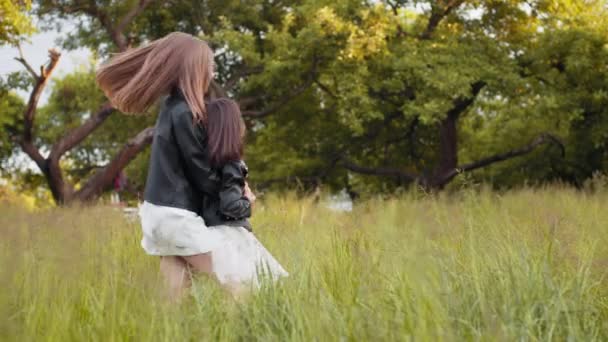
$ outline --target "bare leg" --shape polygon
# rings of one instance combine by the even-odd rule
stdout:
[[[161,273],[165,279],[165,284],[167,288],[169,300],[172,302],[179,302],[187,289],[191,286],[191,281],[190,272],[188,268],[188,264],[180,257],[176,256],[162,256],[161,258],[160,269]]]
[[[190,267],[195,273],[203,273],[211,276],[213,275],[212,262],[212,257],[211,252],[207,253],[189,256],[185,256],[181,257]]]
[[[212,261],[212,257],[211,253],[205,253],[192,256],[187,256],[181,257],[186,261],[190,267],[190,269],[197,273],[203,273],[217,280],[213,272]],[[248,292],[245,287],[240,284],[226,283],[228,284],[222,284],[222,287],[233,296],[236,300],[241,300],[245,299]]]
[[[190,256],[161,256],[160,271],[164,278],[167,291],[168,299],[172,302],[179,302],[185,294],[186,290],[192,286],[191,272],[202,273],[212,276],[211,253],[206,253]]]

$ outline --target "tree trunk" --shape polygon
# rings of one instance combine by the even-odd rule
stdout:
[[[69,202],[71,195],[72,191],[71,186],[64,181],[62,172],[59,165],[59,160],[55,159],[46,159],[44,169],[42,170],[44,174],[56,204],[61,205]]]
[[[34,144],[35,138],[34,131],[37,106],[43,90],[58,63],[61,54],[53,49],[49,50],[49,63],[45,66],[41,66],[39,74],[26,60],[19,46],[19,57],[15,58],[33,76],[34,84],[27,106],[23,114],[24,131],[18,142],[22,149],[37,165],[46,179],[56,204],[61,205],[76,201],[91,200],[100,195],[105,189],[111,185],[114,178],[137,154],[151,142],[153,133],[153,128],[146,128],[127,144],[109,164],[90,178],[82,188],[75,192],[73,185],[65,181],[60,165],[60,160],[64,153],[75,147],[87,137],[105,121],[114,111],[110,103],[105,103],[97,113],[93,115],[80,126],[68,132],[53,145],[47,158],[43,157],[39,150]],[[67,6],[63,9],[69,14],[85,14],[93,19],[97,19],[110,36],[119,51],[125,51],[128,47],[128,40],[124,32],[138,14],[139,15],[153,0],[138,0],[120,20],[114,20],[103,8],[99,7],[94,0],[80,6]]]
[[[437,164],[430,174],[422,177],[421,184],[424,188],[431,191],[438,190],[442,190],[447,183],[445,180],[447,175],[458,166],[458,140],[457,123],[459,115],[455,113],[449,113],[445,119],[440,123],[439,132],[439,147],[438,160]]]
[[[474,102],[476,98],[486,84],[482,81],[478,81],[471,85],[471,96],[453,100],[453,106],[447,113],[445,119],[442,120],[439,129],[439,152],[437,164],[430,175],[422,177],[422,185],[429,190],[441,190],[453,179],[453,175],[458,169],[458,138],[457,123],[461,115],[467,111]]]
[[[133,159],[145,148],[152,142],[154,131],[154,127],[148,127],[140,132],[134,137],[128,141],[112,160],[103,168],[99,170],[87,180],[87,182],[77,191],[72,194],[71,199],[83,202],[87,202],[96,199],[103,191],[112,186],[114,179],[129,163]]]

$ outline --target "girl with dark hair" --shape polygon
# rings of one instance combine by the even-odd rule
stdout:
[[[226,243],[219,248],[213,251],[212,263],[214,274],[222,284],[226,284],[233,292],[240,292],[249,282],[259,286],[258,272],[262,270],[265,275],[275,279],[288,274],[283,268],[261,244],[251,232],[251,226],[248,220],[252,211],[252,204],[255,200],[255,196],[250,189],[247,183],[248,168],[242,159],[244,143],[245,127],[238,104],[234,101],[225,98],[221,98],[207,103],[208,122],[207,127],[209,140],[208,145],[210,163],[216,177],[220,179],[220,189],[215,193],[210,193],[203,197],[201,214],[207,224],[221,233],[226,239]]]
[[[192,272],[211,275],[233,290],[248,282],[258,283],[256,269],[262,265],[276,277],[287,274],[246,228],[245,222],[250,213],[255,197],[244,181],[243,171],[232,166],[236,160],[242,157],[242,135],[236,134],[234,130],[242,130],[238,105],[223,100],[211,104],[211,110],[206,106],[203,95],[207,93],[213,74],[213,52],[205,42],[188,34],[176,32],[148,44],[116,55],[100,67],[97,73],[97,82],[114,107],[125,113],[143,113],[164,96],[156,124],[143,203],[139,211],[143,231],[142,246],[149,255],[161,256],[160,269],[166,281],[171,299],[178,300],[190,285]],[[220,226],[211,228],[211,224]]]
[[[216,194],[211,194],[203,198],[202,215],[208,225],[213,226],[224,224],[243,227],[250,231],[252,227],[247,219],[251,216],[251,197],[255,197],[245,181],[249,170],[243,160],[244,140],[246,130],[237,102],[224,98],[220,98],[207,104],[208,108],[208,121],[207,128],[209,139],[209,155],[211,167],[217,172],[217,177],[221,179],[220,191]]]

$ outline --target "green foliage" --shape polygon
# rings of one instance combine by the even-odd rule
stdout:
[[[65,208],[32,212],[0,205],[3,221],[0,248],[0,333],[5,341],[46,340],[244,341],[259,340],[285,341],[388,340],[454,341],[471,340],[548,340],[599,341],[608,339],[608,287],[604,280],[608,248],[605,231],[607,192],[601,187],[588,194],[565,188],[525,189],[500,195],[488,191],[459,193],[453,196],[421,197],[411,193],[398,199],[360,203],[352,213],[334,213],[306,199],[270,196],[257,206],[254,221],[256,235],[291,274],[279,284],[267,286],[238,303],[209,279],[197,278],[191,295],[179,306],[170,306],[163,302],[157,257],[146,256],[140,246],[140,224],[126,220],[120,211],[105,207]]]
[[[31,8],[31,0],[0,0],[0,45],[8,43],[9,44],[16,44],[25,36],[29,35],[35,31],[30,18],[27,13]]]
[[[444,16],[428,36],[429,18],[441,11],[448,2],[432,1],[362,2],[339,0],[270,1],[266,0],[229,1],[209,0],[201,1],[179,0],[170,3],[154,1],[123,32],[133,46],[179,30],[209,39],[216,52],[216,81],[228,89],[229,96],[239,99],[244,110],[261,111],[274,108],[268,116],[248,119],[249,129],[247,155],[254,183],[279,187],[296,184],[308,189],[323,183],[333,188],[366,193],[389,192],[410,184],[400,179],[359,175],[341,168],[340,157],[366,167],[389,167],[425,177],[433,174],[442,159],[440,126],[459,99],[476,98],[458,117],[456,145],[459,165],[522,147],[543,132],[559,136],[566,148],[565,158],[556,147],[539,146],[535,152],[476,171],[466,179],[493,183],[497,187],[510,187],[527,182],[564,181],[580,185],[595,172],[606,172],[608,132],[608,16],[604,1],[520,1],[467,0]],[[81,0],[37,1],[36,11],[50,25],[59,17],[77,22],[77,28],[62,39],[65,48],[88,47],[104,58],[116,48],[105,26],[115,25],[137,1],[95,1],[98,13],[89,9],[92,3]],[[52,102],[41,113],[44,144],[49,144],[64,129],[81,123],[102,99],[92,83],[92,70],[86,70],[57,82]],[[116,148],[116,143],[152,121],[113,116],[103,128],[69,156],[68,163],[75,169],[89,169],[106,160]],[[129,169],[133,179],[143,179],[144,157]],[[476,96],[471,89],[476,83],[484,85]]]
[[[521,54],[519,61],[526,76],[528,90],[522,92],[516,99],[497,99],[483,102],[483,113],[492,113],[492,122],[484,117],[471,116],[466,119],[467,137],[483,148],[467,151],[467,156],[495,152],[506,147],[514,147],[523,140],[531,140],[534,131],[550,131],[558,133],[563,139],[566,147],[566,157],[562,159],[556,151],[536,154],[528,158],[510,161],[479,174],[482,178],[495,179],[501,186],[511,186],[527,179],[535,181],[557,179],[580,185],[594,173],[606,171],[606,144],[608,140],[608,73],[600,71],[608,68],[608,28],[606,19],[599,14],[606,11],[592,6],[553,14],[552,19],[561,23],[547,29],[535,40],[526,42],[526,52]],[[500,145],[494,145],[493,141],[499,141]],[[581,7],[572,2],[573,7]]]
[[[8,170],[15,171],[13,160],[11,158],[18,146],[17,139],[22,134],[23,114],[26,105],[22,98],[16,94],[15,90],[30,87],[30,82],[25,73],[12,73],[4,77],[0,77],[0,114],[0,128],[4,134],[0,135],[0,172],[4,173]]]
[[[0,129],[4,132],[0,136],[0,171],[4,171],[8,165],[9,159],[13,152],[16,146],[13,137],[21,131],[21,122],[20,122],[25,105],[24,101],[16,94],[11,89],[9,85],[10,83],[0,78],[0,108],[3,108],[0,112]]]
[[[259,162],[253,158],[254,169],[271,178],[277,177],[277,169],[291,170],[283,176],[295,176],[290,165],[309,164],[315,159],[329,169],[336,154],[344,154],[363,166],[392,166],[414,174],[427,174],[438,162],[439,125],[453,106],[456,99],[471,97],[471,85],[481,81],[485,85],[474,103],[460,119],[458,153],[463,163],[521,147],[542,132],[554,133],[564,140],[568,153],[563,160],[556,149],[541,148],[541,152],[517,159],[478,173],[479,178],[505,185],[514,185],[526,180],[563,179],[578,184],[596,171],[603,170],[607,127],[602,124],[606,117],[608,31],[606,9],[602,1],[576,2],[469,1],[442,21],[431,39],[420,38],[429,17],[406,6],[392,8],[385,3],[326,2],[309,0],[284,15],[281,24],[269,25],[266,34],[235,31],[229,21],[214,37],[225,43],[241,57],[243,64],[263,67],[264,72],[250,76],[240,86],[238,94],[247,98],[263,92],[262,99],[280,99],[297,85],[313,79],[313,84],[306,96],[308,104],[298,100],[292,101],[278,113],[264,120],[262,128],[254,134],[268,137],[250,148],[256,157],[263,153],[275,154]],[[333,172],[329,179],[346,186],[357,181],[358,176],[344,177],[344,172]],[[291,129],[296,124],[316,145],[317,152],[311,154],[300,134]],[[382,180],[376,189],[389,189],[403,184]],[[309,176],[311,168],[301,168],[297,173],[304,178]],[[267,160],[284,161],[285,168]],[[319,121],[325,126],[322,133],[318,131]],[[373,184],[374,180],[364,177],[364,183]],[[295,118],[313,114],[309,120]],[[581,143],[582,136],[591,141]],[[581,124],[586,116],[589,124]],[[257,104],[262,108],[267,100]]]

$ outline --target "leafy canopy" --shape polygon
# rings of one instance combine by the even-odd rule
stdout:
[[[0,45],[6,43],[11,44],[15,44],[24,37],[34,32],[35,30],[30,18],[27,13],[31,8],[31,0],[0,0]]]

